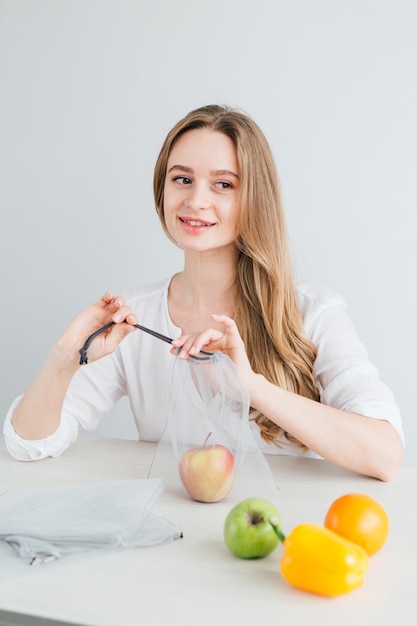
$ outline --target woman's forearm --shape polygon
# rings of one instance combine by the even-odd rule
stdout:
[[[55,432],[60,422],[62,408],[68,388],[73,377],[80,367],[80,356],[79,349],[92,333],[112,321],[114,324],[96,338],[89,350],[89,363],[113,352],[124,338],[131,332],[136,330],[134,326],[138,321],[136,316],[125,303],[125,298],[121,296],[115,297],[109,291],[95,304],[89,306],[72,321],[53,347],[45,364],[25,393],[15,410],[11,422],[18,435],[25,439],[32,440],[42,439]]]
[[[55,345],[51,351],[45,364],[26,391],[15,409],[12,418],[12,424],[18,435],[25,439],[32,440],[42,439],[54,433],[60,422],[62,407],[69,385],[74,375],[80,366],[75,358],[69,362],[62,359],[59,346]]]
[[[270,383],[262,375],[254,375],[251,379],[249,387],[251,399],[251,405],[325,459],[348,469],[386,481],[392,480],[403,463],[403,446],[399,436],[391,425],[386,420],[371,418],[334,408],[282,389]]]

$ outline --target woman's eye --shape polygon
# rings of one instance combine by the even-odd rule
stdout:
[[[191,180],[187,177],[183,176],[176,176],[174,179],[175,182],[177,182],[182,185],[186,185],[191,184]]]
[[[228,189],[233,187],[234,186],[230,183],[225,181],[220,181],[216,183],[215,186],[220,189]]]

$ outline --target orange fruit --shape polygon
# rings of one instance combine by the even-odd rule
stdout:
[[[385,543],[389,534],[390,526],[388,514],[381,504],[369,495],[358,493],[351,493],[341,496],[332,503],[326,515],[324,525],[329,529],[364,548],[368,555],[372,555],[379,551]]]

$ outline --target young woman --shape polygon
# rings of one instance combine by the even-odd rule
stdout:
[[[141,440],[158,441],[164,428],[169,370],[173,351],[185,359],[202,349],[225,352],[233,360],[250,395],[251,409],[248,419],[264,452],[320,456],[345,468],[386,481],[394,478],[403,461],[403,436],[400,413],[390,390],[381,382],[351,324],[342,298],[329,290],[310,284],[294,284],[278,180],[273,156],[263,133],[250,117],[236,110],[214,105],[192,111],[171,130],[163,145],[155,167],[154,190],[157,211],[167,236],[184,251],[184,270],[162,282],[116,298],[111,292],[79,314],[54,345],[44,366],[25,394],[14,402],[5,421],[4,431],[9,452],[17,459],[32,460],[61,454],[77,436],[80,426],[91,430],[122,395],[128,395]],[[89,348],[87,366],[79,365],[79,350],[89,335],[110,321],[116,322],[106,333],[98,335]],[[134,328],[136,322],[175,338],[171,348]]]

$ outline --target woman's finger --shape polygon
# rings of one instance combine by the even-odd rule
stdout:
[[[138,323],[137,317],[133,312],[130,307],[126,306],[120,306],[116,312],[112,315],[112,321],[118,324],[122,322],[125,322],[132,325]]]
[[[219,330],[213,329],[206,329],[204,332],[188,335],[184,335],[179,338],[174,340],[172,344],[173,346],[172,353],[179,353],[180,358],[188,358],[188,356],[198,354],[203,349],[209,349],[216,342],[222,339],[223,335]]]

